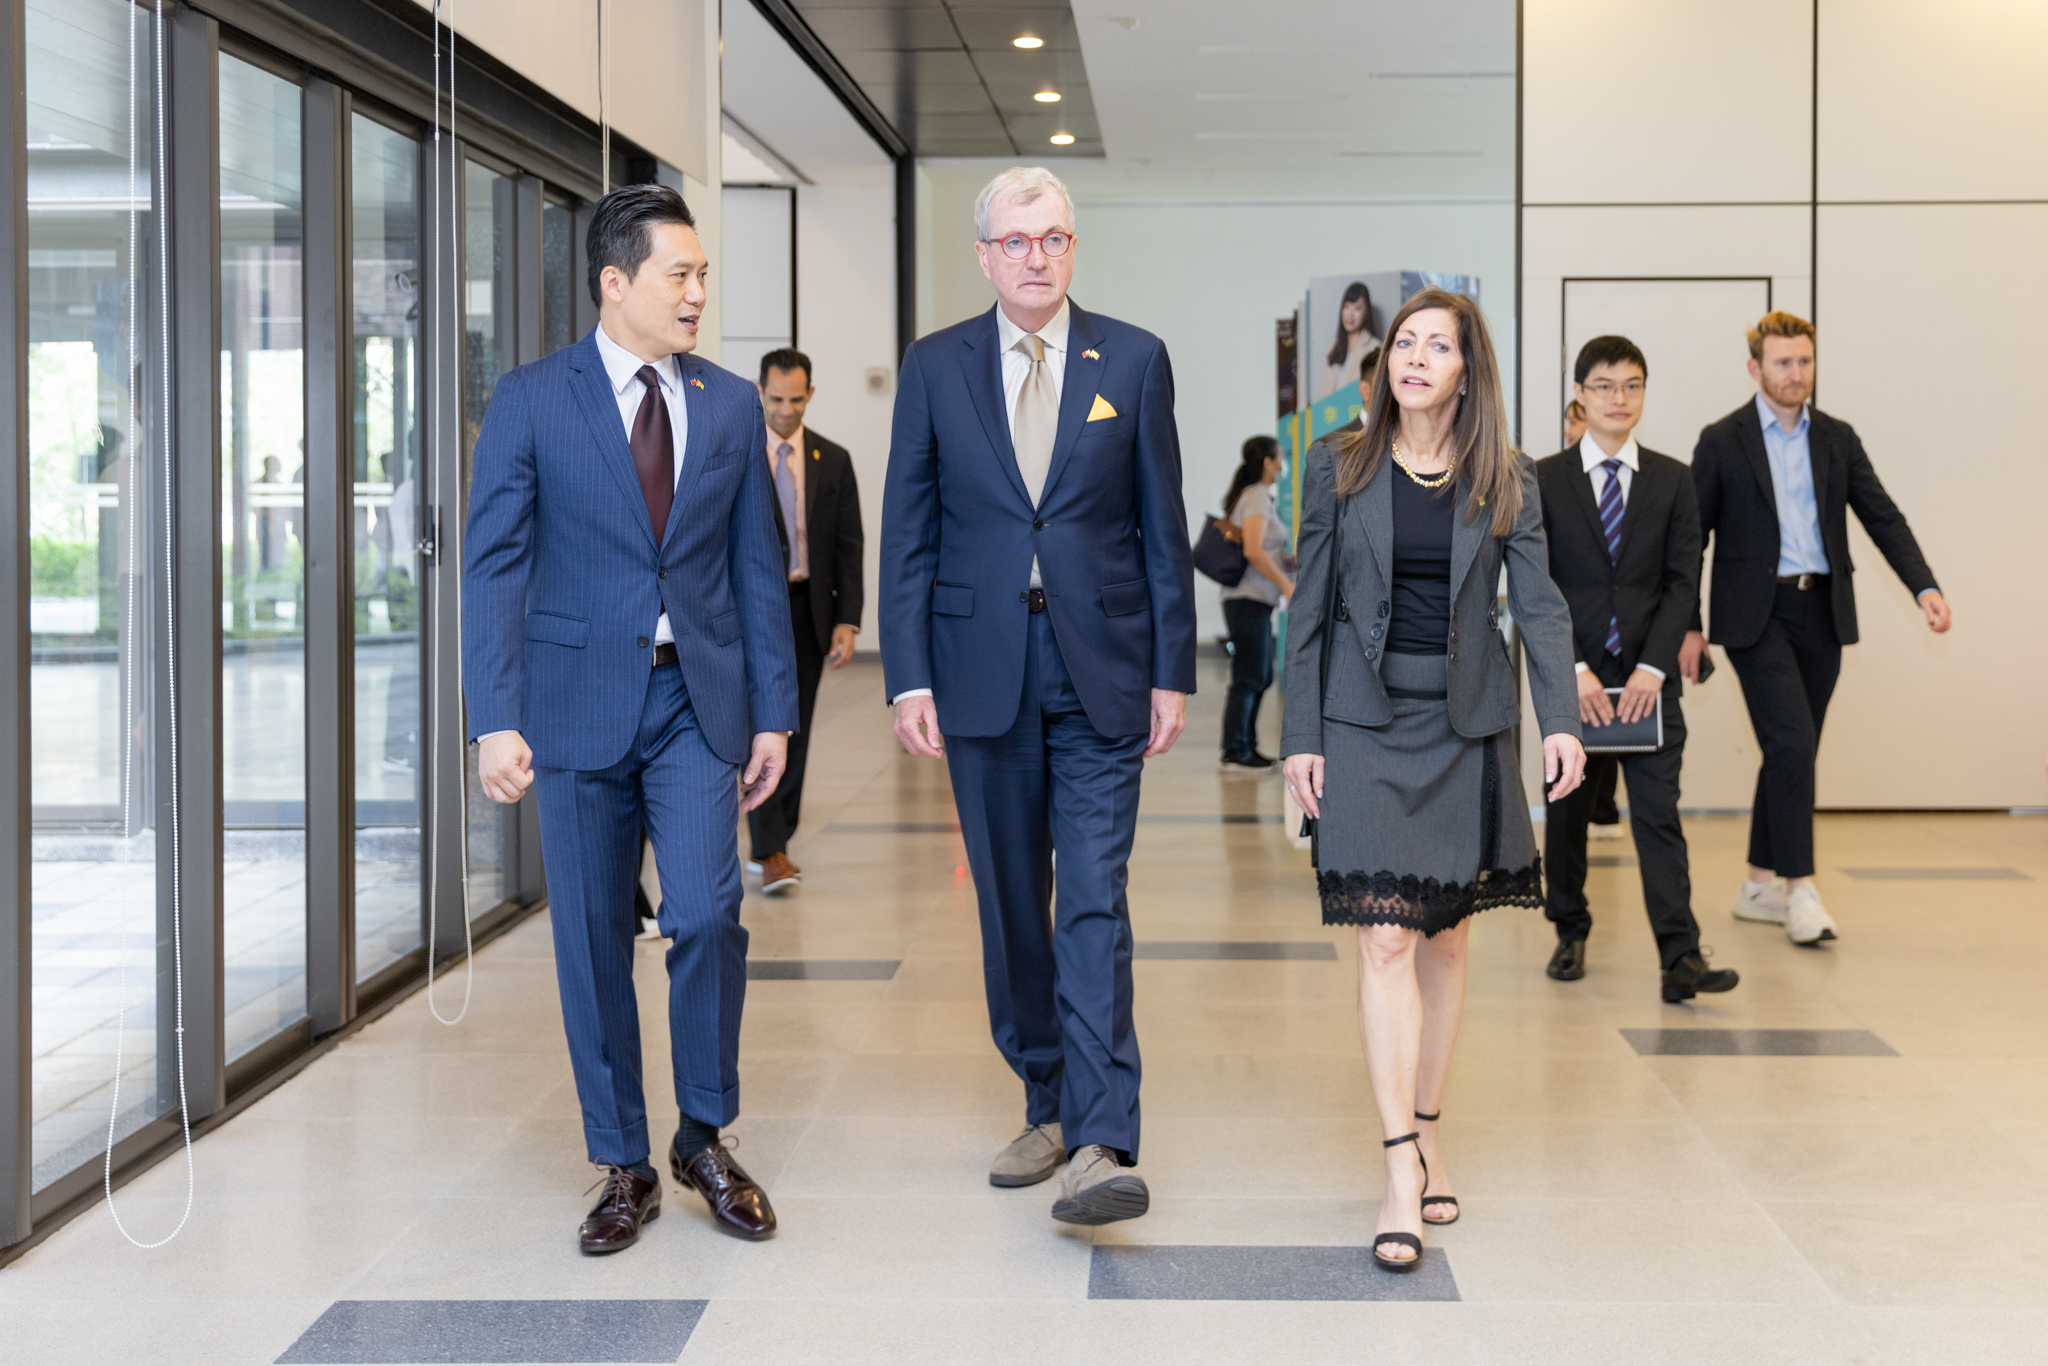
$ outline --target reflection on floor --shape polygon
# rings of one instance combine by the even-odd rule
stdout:
[[[1282,838],[1276,780],[1213,771],[1221,663],[1207,660],[1190,737],[1150,771],[1131,881],[1152,1213],[1092,1232],[1052,1223],[1049,1189],[992,1190],[985,1164],[1020,1124],[1020,1093],[987,1041],[974,909],[943,767],[901,758],[889,736],[877,668],[857,664],[825,685],[795,894],[746,902],[755,962],[745,1020],[739,1159],[771,1187],[783,1231],[758,1247],[722,1238],[674,1184],[641,1245],[609,1260],[581,1259],[572,1242],[588,1182],[556,1004],[547,922],[537,917],[481,953],[469,1019],[446,1030],[413,998],[197,1146],[199,1202],[189,1229],[163,1252],[134,1252],[95,1211],[0,1275],[11,1360],[217,1362],[406,1360],[511,1360],[681,1360],[687,1363],[1147,1363],[1244,1362],[2014,1363],[2039,1361],[2048,1324],[2048,822],[1999,816],[1826,818],[1822,880],[1843,938],[1816,951],[1728,915],[1744,827],[1726,818],[1691,823],[1699,913],[1719,961],[1744,972],[1739,990],[1693,1008],[1662,1006],[1634,868],[1594,870],[1597,926],[1584,982],[1547,980],[1548,929],[1536,911],[1490,911],[1476,924],[1466,1024],[1443,1120],[1447,1158],[1465,1218],[1429,1235],[1426,1273],[1392,1278],[1363,1263],[1380,1183],[1379,1144],[1353,1024],[1355,938],[1320,927],[1303,857]],[[122,1192],[122,1215],[146,1239],[176,1222],[185,1172],[171,1161]],[[664,1074],[660,944],[642,945],[639,968],[649,1075]],[[675,1112],[658,1082],[650,1094],[663,1138]]]

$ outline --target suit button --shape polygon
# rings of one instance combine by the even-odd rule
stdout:
[[[636,641],[637,648],[647,648],[649,644],[649,639],[645,636],[639,636]]]
[[[1366,656],[1369,660],[1376,659],[1379,654],[1379,650],[1377,646],[1368,646],[1365,651]]]
[[[1044,521],[1034,521],[1034,529],[1043,529],[1047,527],[1048,523]]]
[[[657,571],[658,578],[662,579],[666,578],[666,567],[660,567]]]
[[[1384,633],[1384,627],[1376,623],[1371,629],[1370,634],[1373,639],[1378,640]]]
[[[1451,651],[1448,655],[1448,662],[1455,662],[1457,658],[1455,651]]]
[[[1381,601],[1378,605],[1377,610],[1377,615],[1382,618],[1386,618],[1389,614],[1390,609],[1389,603],[1385,601]]]

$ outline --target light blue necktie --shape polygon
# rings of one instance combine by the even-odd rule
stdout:
[[[1599,501],[1599,511],[1610,561],[1618,566],[1621,543],[1621,531],[1625,510],[1619,475],[1621,462],[1614,457],[1602,461],[1600,466],[1608,476]],[[1621,655],[1621,642],[1617,617],[1611,616],[1605,644],[1607,651],[1618,659]]]
[[[785,441],[778,446],[776,468],[774,479],[788,541],[786,552],[786,574],[794,574],[798,566],[798,541],[797,496],[791,459],[793,446]]]

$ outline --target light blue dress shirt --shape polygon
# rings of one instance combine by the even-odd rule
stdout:
[[[1762,434],[1767,453],[1779,521],[1781,546],[1777,574],[1783,578],[1804,573],[1826,574],[1830,572],[1822,538],[1810,451],[1810,406],[1803,407],[1794,430],[1787,432],[1760,393],[1755,400],[1762,426]]]

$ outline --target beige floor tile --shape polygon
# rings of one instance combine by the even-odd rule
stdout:
[[[1593,1304],[1473,1304],[1467,1326],[1481,1360],[1521,1366],[1639,1366],[1648,1361],[1667,1366],[1868,1366],[1878,1358],[1850,1310],[1827,1304]]]
[[[913,1300],[719,1299],[707,1308],[681,1360],[684,1366],[894,1366],[909,1362],[973,1363],[977,1366],[1039,1366],[1075,1361],[1085,1306],[1066,1302],[935,1301],[921,1296]]]
[[[2041,1307],[2048,1282],[2048,1206],[2015,1204],[1803,1203],[1767,1203],[1765,1211],[1838,1298],[1857,1305],[1925,1306],[1950,1310],[1965,1306]],[[1952,1150],[1944,1164],[1956,1171],[1961,1150]]]
[[[1838,1123],[1742,1122],[1700,1122],[1701,1131],[1728,1162],[1751,1196],[1757,1200],[1870,1201],[2048,1202],[2048,1173],[1990,1125],[1963,1133],[1953,1121],[1913,1117],[1884,1122]]]
[[[1034,1191],[1002,1192],[1020,1199],[953,1198],[919,1187],[915,1218],[905,1218],[901,1199],[833,1199],[784,1195],[776,1201],[781,1227],[775,1239],[745,1248],[732,1264],[720,1295],[740,1299],[865,1300],[1079,1300],[1085,1297],[1091,1248],[1086,1232],[1055,1223],[1049,1216],[1050,1199]]]
[[[1425,1242],[1445,1248],[1465,1299],[1473,1301],[1520,1301],[1697,1304],[1815,1304],[1830,1299],[1828,1288],[1762,1210],[1747,1201],[1498,1200],[1477,1206],[1452,1228],[1427,1231]]]
[[[1700,1121],[1812,1123],[1840,1122],[1953,1121],[1956,1100],[1928,1074],[1934,1070],[1909,1059],[1873,1057],[1717,1057],[1659,1056],[1644,1061],[1688,1113]]]
[[[1377,1120],[1320,1118],[1152,1118],[1144,1126],[1139,1168],[1156,1193],[1178,1197],[1236,1197],[1254,1190],[1269,1190],[1281,1198],[1356,1200],[1377,1194],[1384,1169],[1380,1146],[1382,1131]]]
[[[846,1059],[820,1103],[821,1112],[843,1117],[894,1116],[910,1117],[969,1116],[1023,1122],[1025,1101],[1023,1084],[992,1047],[974,1054],[861,1054]]]
[[[1036,1207],[1038,1200],[988,1186],[989,1162],[1019,1132],[1022,1117],[863,1117],[823,1116],[813,1119],[782,1170],[777,1194],[818,1199],[850,1197],[968,1200],[1025,1198]]]
[[[1689,1121],[1576,1119],[1474,1120],[1448,1114],[1442,1123],[1441,1154],[1448,1169],[1448,1188],[1470,1204],[1506,1199],[1739,1201],[1745,1194],[1728,1163]],[[1437,1181],[1430,1189],[1447,1189]]]
[[[4,1359],[36,1366],[98,1366],[102,1363],[147,1362],[154,1366],[248,1366],[275,1361],[328,1306],[325,1299],[233,1302],[129,1302],[117,1312],[82,1311],[80,1304],[63,1300],[7,1306]]]
[[[2044,1343],[2048,1343],[2048,1305],[2036,1304],[2028,1307],[1946,1306],[1918,1308],[1875,1307],[1858,1310],[1856,1316],[1876,1350],[1872,1360],[1882,1366],[2022,1366],[2035,1366],[2042,1360]]]
[[[1421,1361],[1436,1366],[1464,1366],[1485,1361],[1469,1335],[1470,1307],[1456,1303],[1095,1301],[1086,1307],[1084,1344],[1078,1360],[1090,1366],[1217,1366],[1227,1363],[1284,1362],[1294,1366],[1410,1366]]]

